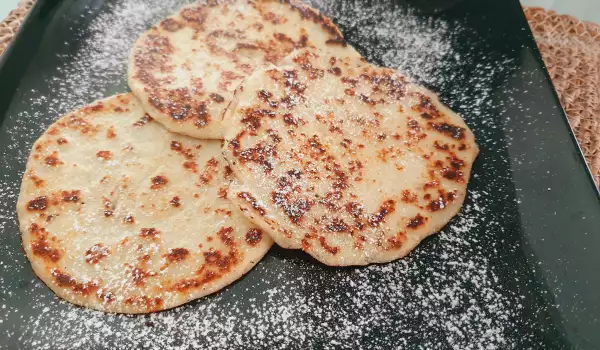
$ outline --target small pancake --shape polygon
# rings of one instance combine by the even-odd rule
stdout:
[[[346,57],[310,49],[295,51],[280,67],[273,66],[257,70],[239,87],[224,120],[228,126],[225,138],[224,153],[233,170],[236,179],[229,196],[251,220],[271,235],[278,244],[286,248],[302,249],[323,263],[330,265],[359,265],[388,262],[407,255],[423,239],[441,229],[460,209],[465,197],[472,164],[479,152],[473,134],[461,118],[441,103],[433,93],[410,82],[396,71],[371,65],[355,57]]]
[[[222,117],[238,84],[259,66],[270,63],[276,64],[296,48],[303,47],[316,47],[358,55],[354,49],[346,45],[340,31],[329,18],[296,0],[226,0],[190,5],[152,27],[138,39],[131,53],[129,67],[129,84],[133,92],[141,101],[145,110],[157,121],[171,131],[202,139],[222,139]]]
[[[144,113],[138,101],[130,93],[102,100],[62,117],[47,130],[33,146],[23,180],[17,208],[24,248],[35,272],[59,297],[76,304],[108,312],[127,313],[145,313],[171,308],[219,290],[239,278],[256,264],[273,244],[271,238],[244,218],[226,199],[230,172],[222,158],[219,141],[202,141],[171,133]]]

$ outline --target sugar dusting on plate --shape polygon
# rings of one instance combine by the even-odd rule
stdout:
[[[496,259],[503,229],[501,215],[492,209],[499,197],[482,190],[470,192],[462,212],[439,234],[427,240],[409,257],[392,263],[361,268],[329,268],[278,249],[274,250],[243,280],[222,292],[173,310],[145,316],[109,315],[76,307],[58,300],[39,280],[34,279],[20,249],[14,206],[20,184],[8,179],[21,174],[33,139],[22,135],[38,134],[56,118],[74,108],[125,89],[128,52],[136,37],[148,26],[183,5],[184,1],[168,0],[119,0],[100,9],[89,9],[89,16],[95,16],[86,32],[73,31],[75,40],[64,45],[80,42],[76,55],[62,57],[59,66],[47,80],[51,93],[45,95],[37,91],[22,91],[22,97],[30,99],[30,108],[18,112],[5,127],[8,147],[0,156],[0,164],[4,169],[0,183],[0,228],[8,245],[0,248],[0,253],[12,256],[14,261],[0,267],[13,273],[0,276],[0,329],[23,348],[50,349],[90,348],[130,349],[251,348],[362,348],[377,349],[402,348],[417,344],[421,348],[488,349],[513,348],[518,341],[513,331],[523,305],[519,297],[502,288],[492,262]],[[368,5],[361,1],[335,2],[316,0],[310,2],[335,19],[345,31],[348,38],[369,60],[402,70],[413,79],[444,93],[445,101],[458,109],[476,133],[483,151],[499,146],[485,139],[497,127],[489,114],[494,106],[489,97],[493,83],[511,63],[478,57],[478,70],[468,71],[470,84],[459,90],[445,91],[454,80],[466,79],[466,71],[459,68],[478,54],[455,51],[455,38],[467,29],[439,19],[424,20],[391,4]],[[15,284],[29,286],[22,294],[38,300],[25,306],[12,290],[24,290]],[[3,329],[2,322],[13,322],[12,326]],[[73,27],[78,27],[77,19],[71,19]],[[478,182],[479,173],[475,172],[473,181]],[[495,189],[494,182],[485,188]]]

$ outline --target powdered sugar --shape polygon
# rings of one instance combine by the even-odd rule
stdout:
[[[358,348],[381,349],[406,347],[472,349],[513,348],[536,337],[526,331],[535,326],[523,323],[523,297],[512,290],[506,290],[497,270],[507,268],[502,262],[515,243],[506,238],[506,213],[511,210],[500,174],[489,175],[495,161],[506,163],[508,159],[489,155],[502,147],[489,137],[497,126],[491,114],[496,106],[490,98],[493,82],[501,78],[511,66],[501,57],[484,57],[479,53],[456,49],[456,37],[480,39],[457,23],[434,19],[425,21],[393,4],[368,5],[362,1],[331,2],[323,0],[310,1],[339,23],[349,38],[369,60],[402,70],[414,79],[442,92],[445,101],[462,113],[477,135],[483,153],[472,180],[472,190],[462,213],[438,235],[426,240],[410,257],[388,264],[357,268],[330,268],[316,263],[302,255],[276,248],[245,278],[224,291],[174,310],[146,316],[115,316],[82,309],[60,301],[39,281],[34,279],[20,249],[14,210],[20,176],[33,138],[22,135],[38,134],[58,116],[80,105],[125,90],[126,64],[129,48],[141,31],[184,3],[176,0],[118,0],[102,9],[89,9],[88,16],[95,16],[87,31],[73,31],[81,44],[76,54],[61,57],[61,63],[48,77],[49,88],[46,93],[35,91],[21,92],[30,105],[20,110],[3,126],[2,137],[8,136],[0,161],[4,171],[0,180],[0,227],[4,237],[0,253],[9,255],[0,266],[5,271],[0,278],[0,304],[9,305],[0,314],[0,332],[12,341],[5,346],[20,343],[22,348],[51,349],[88,348],[130,349],[251,348]],[[523,330],[517,337],[515,329]]]

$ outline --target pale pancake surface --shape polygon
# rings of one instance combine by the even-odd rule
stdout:
[[[222,139],[222,116],[238,84],[259,66],[270,63],[276,64],[296,48],[309,47],[325,48],[358,55],[355,50],[345,43],[341,33],[332,21],[315,10],[295,0],[225,0],[189,5],[152,27],[140,37],[132,49],[129,65],[129,84],[133,92],[141,101],[146,111],[169,130],[201,139]]]
[[[174,307],[219,290],[239,278],[256,264],[273,244],[271,238],[243,217],[226,199],[231,172],[222,158],[219,141],[202,141],[171,133],[144,113],[138,101],[130,94],[123,94],[94,103],[59,119],[34,143],[23,180],[17,208],[24,248],[35,272],[58,296],[70,302],[103,311],[123,313],[145,313]]]
[[[271,235],[278,244],[287,248],[302,249],[326,265],[358,265],[387,262],[405,256],[424,238],[440,230],[460,209],[465,197],[472,164],[478,153],[474,136],[462,119],[439,101],[436,95],[421,87],[411,83],[403,76],[392,70],[371,65],[355,57],[346,57],[310,49],[302,49],[287,57],[279,67],[272,66],[255,71],[239,88],[225,118],[228,128],[225,136],[224,153],[234,172],[236,179],[232,185],[229,198],[237,204],[245,215]]]

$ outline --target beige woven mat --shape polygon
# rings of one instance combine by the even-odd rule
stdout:
[[[21,0],[17,9],[11,11],[9,15],[0,24],[0,54],[2,54],[16,33],[24,18],[35,1],[36,0]]]
[[[531,8],[525,7],[524,10],[551,77],[590,167],[597,183],[600,183],[600,26],[590,22],[583,22],[571,16],[560,15],[553,11],[548,11],[541,8]],[[0,25],[0,55],[12,39],[25,16],[35,0],[21,0],[18,9],[12,11],[9,15]]]
[[[526,15],[555,87],[588,162],[597,184],[600,183],[600,26],[590,22],[580,21],[573,16],[560,15],[553,11],[548,11],[541,8],[524,8]]]

